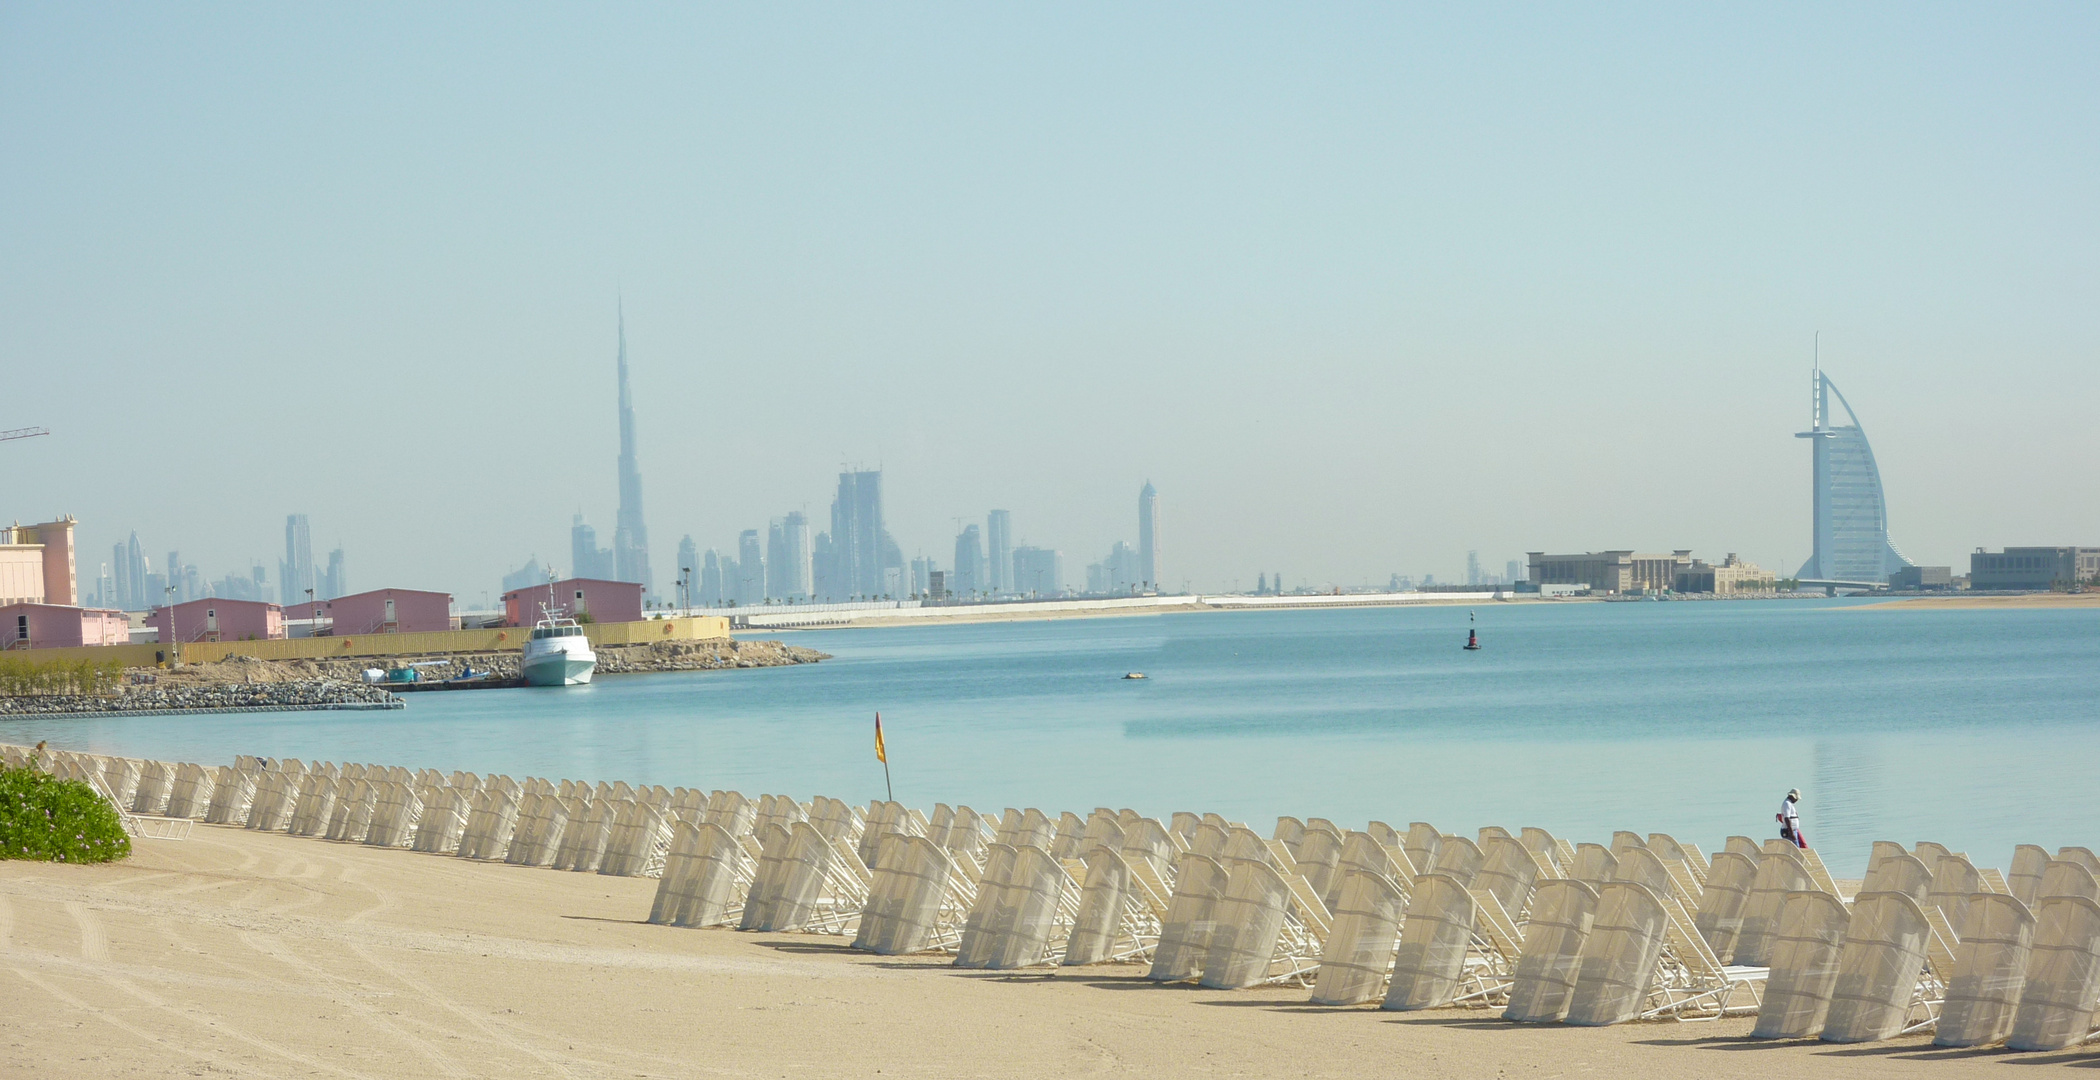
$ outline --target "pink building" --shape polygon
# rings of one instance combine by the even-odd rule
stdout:
[[[228,641],[276,639],[285,637],[283,611],[278,604],[208,597],[153,610],[148,622],[159,631],[159,642]],[[173,619],[173,633],[170,629],[171,614]]]
[[[336,636],[378,633],[444,631],[452,629],[450,609],[453,596],[440,592],[399,589],[381,589],[334,598],[321,605],[325,617],[332,620],[332,633]],[[311,607],[304,602],[292,606],[296,616],[309,613]]]
[[[636,583],[590,579],[567,579],[551,584],[552,606],[560,614],[573,618],[588,614],[594,622],[604,623],[641,621],[643,617],[643,586]],[[548,605],[550,586],[534,586],[504,594],[502,600],[508,625],[530,627],[540,618],[541,606]]]
[[[129,642],[129,620],[122,611],[45,604],[15,603],[0,608],[0,648],[42,648],[124,644]]]

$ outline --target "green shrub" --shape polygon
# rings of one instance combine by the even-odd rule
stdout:
[[[114,659],[36,659],[33,652],[0,652],[0,695],[61,695],[68,694],[99,695],[114,691],[122,674],[122,663]]]
[[[114,808],[85,783],[61,780],[27,768],[0,768],[0,858],[81,863],[107,862],[127,857],[132,849]]]

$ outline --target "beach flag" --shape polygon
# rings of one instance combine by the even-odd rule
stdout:
[[[874,744],[877,759],[886,765],[887,760],[880,716],[878,711],[875,716],[875,729]]]

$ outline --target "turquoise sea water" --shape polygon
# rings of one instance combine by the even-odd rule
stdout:
[[[1847,601],[1780,602],[1485,605],[1478,609],[1485,650],[1461,652],[1467,611],[1453,607],[1251,612],[834,631],[788,635],[836,659],[798,668],[605,677],[588,688],[418,694],[406,710],[0,722],[0,740],[216,764],[242,753],[596,780],[605,779],[865,800],[883,795],[883,771],[872,755],[872,714],[882,710],[897,798],[913,805],[1034,806],[1050,811],[1129,806],[1158,817],[1178,809],[1218,812],[1267,832],[1278,813],[1342,822],[1427,820],[1448,831],[1537,825],[1574,840],[1607,840],[1612,829],[1668,832],[1713,852],[1728,834],[1770,837],[1781,795],[1800,786],[1809,836],[1841,876],[1858,876],[1873,839],[1936,840],[2002,868],[2016,842],[2100,846],[2100,611],[1855,611]]]

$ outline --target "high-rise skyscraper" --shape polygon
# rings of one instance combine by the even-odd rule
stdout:
[[[839,600],[847,596],[878,596],[884,592],[884,556],[891,543],[883,525],[881,501],[881,472],[876,471],[851,471],[840,474],[838,490],[832,506],[831,557],[833,568],[828,586],[839,594],[826,598]]]
[[[736,592],[736,602],[741,605],[761,604],[766,598],[766,571],[762,547],[758,530],[743,530],[739,537],[738,578]]]
[[[129,562],[126,545],[119,543],[113,547],[111,568],[114,585],[114,596],[109,602],[122,609],[133,609],[133,604]]]
[[[1478,550],[1469,550],[1467,554],[1466,571],[1466,583],[1470,586],[1476,586],[1482,584],[1482,576]]]
[[[705,552],[700,565],[696,603],[702,606],[720,605],[724,598],[724,586],[722,569],[717,550],[710,548]]]
[[[584,522],[583,516],[580,512],[574,516],[572,524],[572,577],[605,580],[619,580],[614,550],[597,547],[595,529]]]
[[[694,604],[701,565],[697,547],[692,536],[688,534],[682,537],[677,550],[679,579],[684,582],[684,590],[674,601],[680,605],[687,606]]]
[[[956,595],[966,597],[984,590],[986,586],[984,570],[985,557],[979,527],[972,524],[965,527],[956,539],[954,555],[954,568],[948,579],[948,590]]]
[[[1136,571],[1140,578],[1140,586],[1160,590],[1158,555],[1159,551],[1157,493],[1149,479],[1140,491],[1138,507],[1138,542]]]
[[[645,597],[654,594],[636,451],[636,433],[624,331],[624,308],[619,313],[617,366],[620,448],[618,481],[620,500],[613,541],[614,577],[618,580],[643,584]]]
[[[317,589],[308,519],[306,514],[290,514],[286,520],[286,556],[280,563],[280,588],[281,604],[294,604],[308,599],[307,590]],[[167,572],[171,577],[179,572],[172,565]]]
[[[149,599],[148,575],[150,571],[137,533],[133,530],[129,536],[125,557],[129,570],[129,592],[125,604],[126,610],[145,610],[157,604],[158,600]]]
[[[326,567],[322,574],[322,584],[318,594],[328,600],[351,594],[347,579],[346,558],[344,550],[340,546],[330,551]]]
[[[986,540],[987,546],[987,563],[986,586],[988,592],[995,595],[1016,591],[1010,512],[1005,510],[990,510],[987,516]]]
[[[776,520],[768,524],[765,546],[765,557],[767,573],[764,595],[769,599],[787,596],[786,533],[783,521]]]
[[[1813,376],[1811,429],[1795,436],[1813,441],[1813,554],[1795,576],[1804,580],[1886,583],[1890,574],[1913,564],[1889,540],[1883,489],[1871,447],[1848,403],[1827,376],[1817,369]],[[1833,422],[1831,398],[1845,414],[1843,424]]]
[[[1056,550],[1023,546],[1014,548],[1012,553],[1013,573],[1012,591],[1024,596],[1037,597],[1052,597],[1062,594],[1062,554]]]
[[[785,598],[808,599],[812,594],[812,542],[807,516],[799,511],[791,511],[782,519],[783,548],[784,564],[781,569],[783,580],[782,588],[776,595]]]

